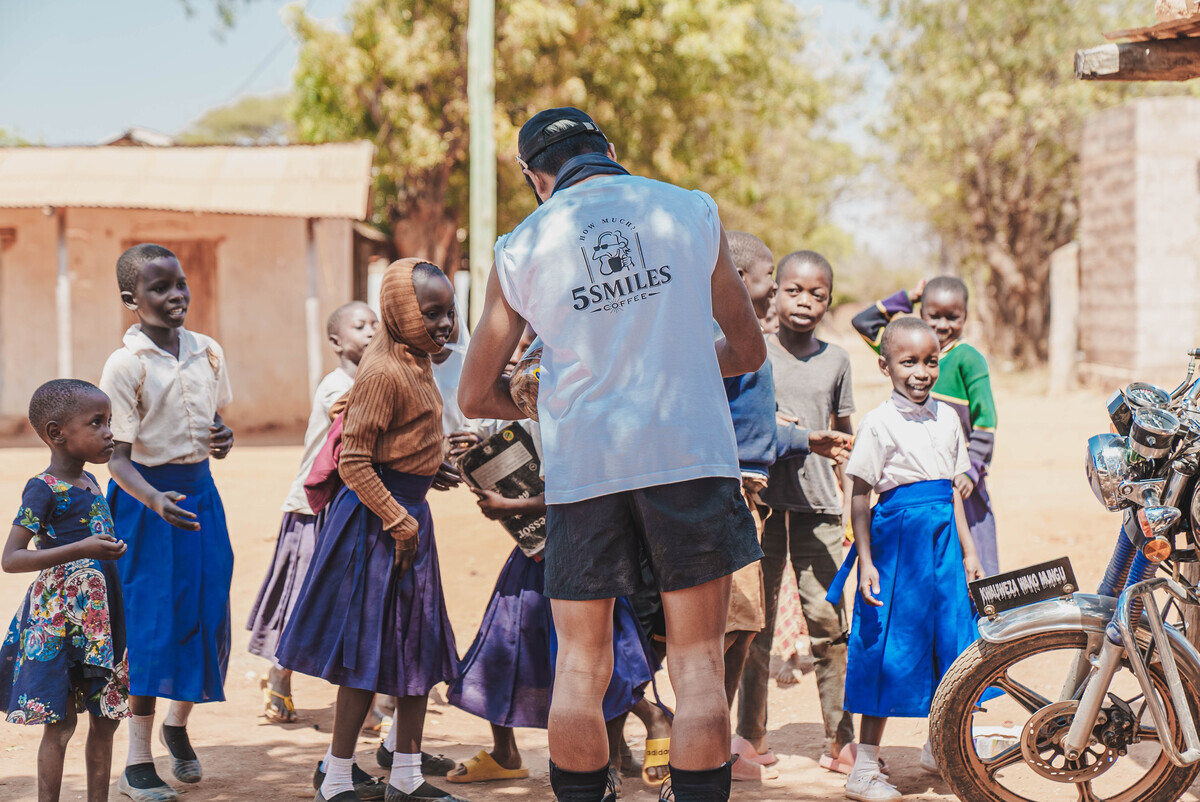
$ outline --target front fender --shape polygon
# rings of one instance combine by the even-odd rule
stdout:
[[[981,638],[987,642],[1001,643],[1032,635],[1067,629],[1099,633],[1103,631],[1115,613],[1117,598],[1092,594],[1074,593],[1071,598],[1057,598],[1026,605],[1000,614],[993,618],[980,617],[978,627]]]

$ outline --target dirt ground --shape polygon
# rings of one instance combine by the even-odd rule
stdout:
[[[283,500],[300,455],[299,447],[241,445],[213,469],[227,509],[236,556],[232,594],[235,641],[226,685],[227,703],[199,707],[192,717],[191,736],[204,766],[205,778],[199,785],[181,788],[187,801],[312,799],[311,774],[327,745],[332,719],[333,688],[322,681],[297,675],[294,690],[300,721],[291,725],[270,725],[259,715],[262,705],[259,682],[267,664],[247,653],[244,624],[273,550]],[[1041,376],[999,376],[996,385],[1001,421],[990,487],[998,518],[1002,567],[1007,570],[1069,554],[1084,590],[1096,585],[1106,560],[1118,520],[1095,501],[1082,474],[1084,445],[1088,435],[1107,430],[1103,393],[1082,391],[1061,397],[1047,398]],[[502,529],[479,514],[470,494],[462,489],[431,496],[449,609],[461,654],[473,639],[495,578],[512,544]],[[735,784],[735,800],[814,800],[841,798],[844,778],[817,766],[822,740],[814,678],[810,673],[797,686],[771,689],[771,745],[780,758],[780,778],[757,787]],[[888,726],[884,749],[894,781],[910,800],[953,799],[944,783],[921,772],[917,760],[927,732],[924,720],[897,719]],[[462,760],[491,745],[488,724],[444,704],[436,691],[426,729],[426,750]],[[0,799],[22,802],[34,799],[39,728],[0,725]],[[550,799],[545,732],[522,729],[517,736],[533,778],[527,781],[453,787],[474,802]],[[24,482],[48,462],[42,449],[10,449],[0,452],[0,509],[15,509]],[[858,415],[881,402],[889,389],[859,346],[853,346]],[[83,732],[71,743],[62,799],[83,799]],[[32,577],[0,574],[0,607],[6,628],[9,612],[16,609]],[[635,801],[658,799],[637,780],[626,779],[623,798]],[[114,782],[125,755],[125,726],[117,735],[111,798],[121,799]],[[625,734],[639,760],[645,735],[637,721],[630,721]],[[358,763],[373,770],[376,739],[363,739]],[[170,776],[165,760],[158,758],[160,775]]]

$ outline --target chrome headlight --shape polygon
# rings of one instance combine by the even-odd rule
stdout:
[[[1091,488],[1100,502],[1110,511],[1117,511],[1130,502],[1120,494],[1119,487],[1122,482],[1134,478],[1133,464],[1141,458],[1130,447],[1128,438],[1113,434],[1100,434],[1090,438],[1088,442],[1088,454],[1086,462],[1086,471]]]

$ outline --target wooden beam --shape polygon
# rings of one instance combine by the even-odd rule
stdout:
[[[1074,69],[1076,78],[1084,80],[1113,81],[1183,81],[1200,77],[1200,37],[1125,43],[1112,43],[1077,51],[1075,55]]]

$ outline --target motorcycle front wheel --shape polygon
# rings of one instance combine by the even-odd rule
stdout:
[[[1038,634],[1003,643],[975,642],[950,666],[934,697],[930,718],[930,740],[943,777],[958,797],[973,802],[1049,802],[1053,800],[1168,801],[1179,799],[1200,772],[1200,764],[1183,767],[1173,765],[1163,751],[1140,688],[1127,663],[1117,672],[1102,710],[1103,723],[1094,731],[1099,737],[1077,760],[1068,762],[1061,744],[1074,714],[1074,667],[1088,645],[1088,634],[1074,629]],[[1200,694],[1200,676],[1176,651],[1176,660],[1194,718]],[[1148,667],[1160,699],[1169,699],[1160,663],[1152,657]],[[1183,744],[1176,714],[1168,702],[1165,706],[1174,743]]]

